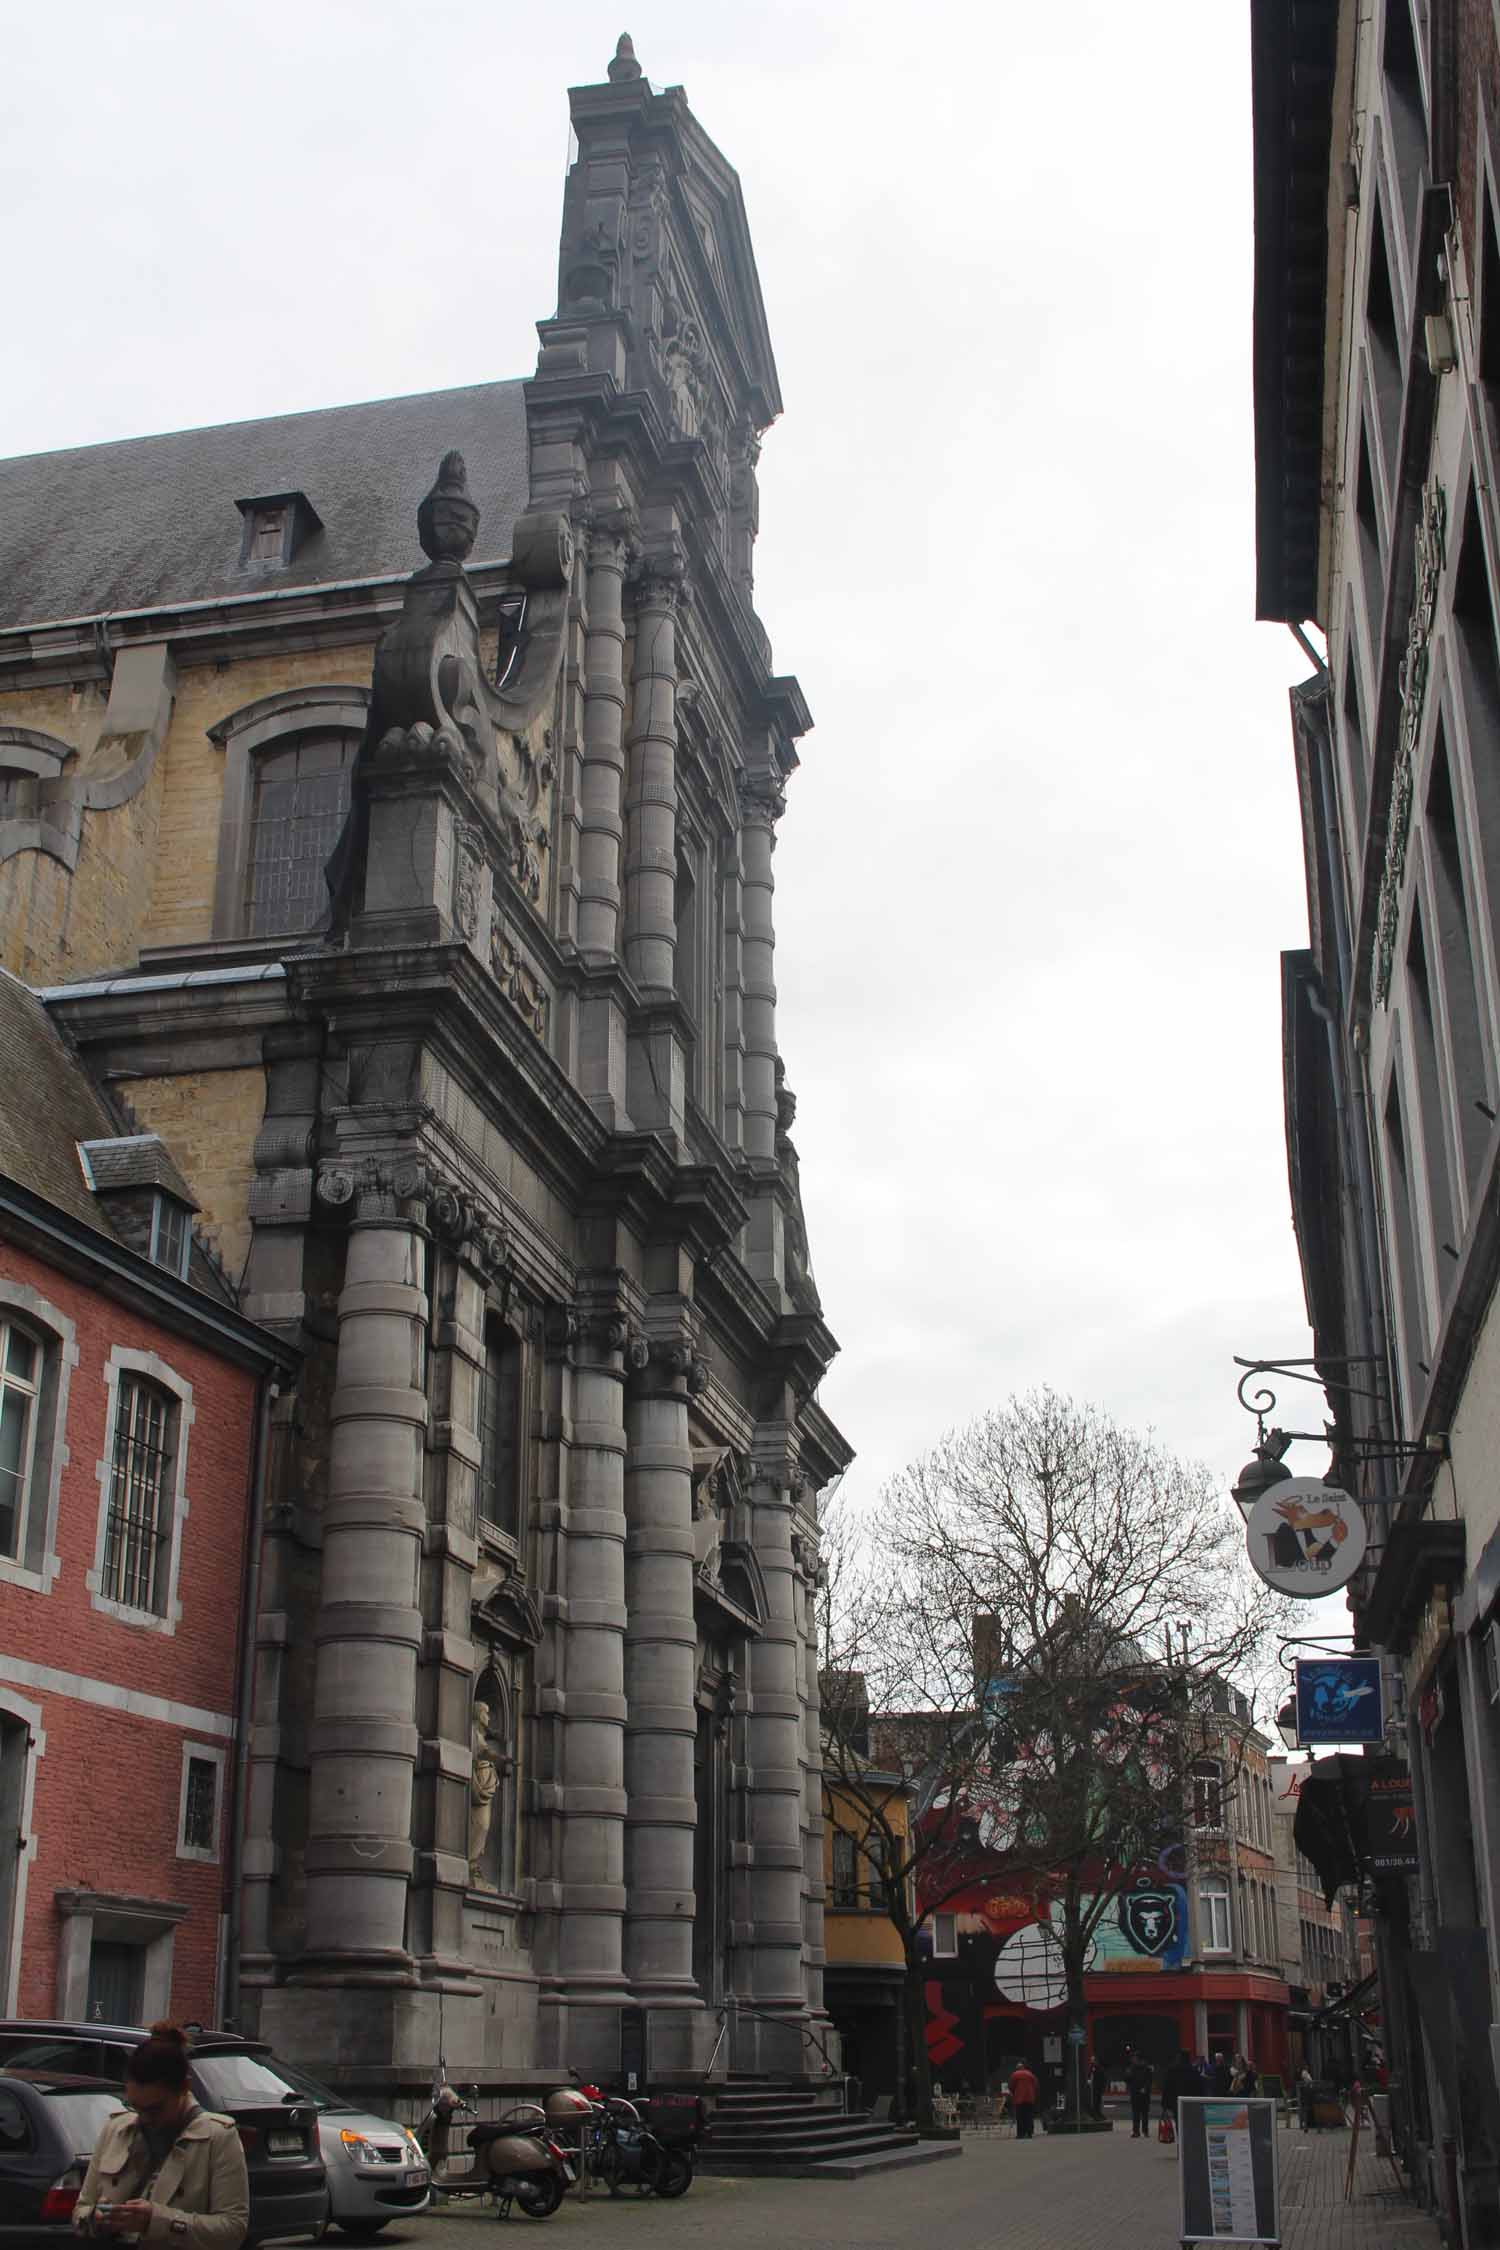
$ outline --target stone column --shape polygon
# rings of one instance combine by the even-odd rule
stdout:
[[[670,991],[674,987],[676,848],[676,615],[681,593],[680,580],[649,570],[638,586],[633,656],[625,902],[625,954],[627,966],[644,991]]]
[[[743,1004],[744,1026],[744,1147],[751,1158],[774,1158],[777,1109],[775,1079],[776,1052],[773,892],[774,825],[785,805],[780,788],[748,778],[741,786],[742,838]]]
[[[625,1964],[638,2000],[652,2007],[701,2007],[693,1972],[696,1692],[697,1640],[693,1600],[694,1554],[686,1376],[692,1359],[685,1343],[656,1346],[627,1396],[625,1494],[627,1524],[625,1674],[628,1713],[625,1768],[628,1803],[626,1835],[627,1910]],[[656,2068],[682,2067],[691,2059],[692,2034],[677,2040],[657,2026]]]
[[[803,1950],[804,1705],[785,1430],[780,1424],[758,1435],[753,1462],[752,1539],[766,1585],[767,1614],[761,1635],[749,1647],[750,1718],[748,1725],[751,1773],[748,1799],[752,1936],[749,1947],[749,1997],[756,2008],[800,2018],[805,2006]],[[802,2067],[801,2036],[791,2036],[765,2057],[761,2068],[796,2071]],[[750,2020],[748,2046],[763,2047],[766,2029]]]
[[[627,1331],[622,1313],[583,1306],[572,1317],[571,1413],[566,1475],[565,1602],[561,1688],[560,1893],[556,2005],[569,2012],[557,2025],[557,2059],[599,2071],[618,2067],[618,2011],[629,2002],[623,1969],[626,1792],[624,1772],[626,1580],[624,1361]]]
[[[627,557],[626,540],[614,530],[596,529],[589,534],[585,668],[584,751],[580,787],[580,812],[578,942],[583,953],[615,957],[619,936],[625,764],[624,741],[625,692],[623,670],[625,635],[621,598]]]
[[[423,1451],[428,1412],[424,1386],[427,1310],[422,1167],[363,1164],[356,1172],[332,1167],[318,1181],[324,1201],[355,1204],[338,1307],[338,1339],[316,1646],[307,1861],[305,1973],[320,1982],[330,1969],[358,1982],[410,1977],[405,1924],[411,1869],[413,1776],[418,1744],[414,1713],[421,1620],[417,1599],[423,1525]]]
[[[799,1618],[799,1662],[801,1668],[804,1868],[803,1875],[804,1972],[807,2006],[826,2027],[824,1972],[826,1964],[824,1846],[823,1759],[818,1671],[817,1592],[820,1568],[815,1537],[793,1531],[794,1554],[798,1538],[806,1542],[807,1567],[797,1587]],[[810,1514],[816,1509],[815,1495],[808,1502]]]

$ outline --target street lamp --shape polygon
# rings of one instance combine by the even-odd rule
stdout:
[[[1252,1509],[1269,1490],[1291,1478],[1291,1472],[1284,1464],[1283,1458],[1292,1441],[1287,1433],[1274,1429],[1267,1432],[1260,1423],[1255,1451],[1239,1473],[1231,1490],[1231,1496],[1248,1525]]]
[[[1289,1698],[1277,1711],[1275,1724],[1285,1747],[1290,1751],[1301,1747],[1298,1734],[1295,1698]]]

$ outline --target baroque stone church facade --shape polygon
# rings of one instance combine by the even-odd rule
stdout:
[[[624,40],[604,83],[574,91],[558,295],[532,379],[0,463],[0,953],[140,1124],[169,1137],[239,1306],[301,1354],[271,1418],[263,1521],[251,1528],[258,1643],[224,2011],[346,2084],[420,2087],[437,2060],[492,2087],[537,2083],[569,2067],[667,2080],[821,2065],[822,1847],[814,1605],[817,1492],[850,1457],[815,1394],[835,1349],[812,1278],[775,1023],[773,845],[808,712],[795,679],[775,674],[753,603],[757,446],[781,403],[738,181],[676,90],[653,91]]]

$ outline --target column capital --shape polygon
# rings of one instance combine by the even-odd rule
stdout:
[[[772,830],[786,809],[785,790],[780,778],[746,771],[736,776],[736,788],[742,820],[746,826],[763,826]]]

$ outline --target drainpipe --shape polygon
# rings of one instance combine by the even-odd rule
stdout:
[[[220,2024],[239,2028],[244,1846],[254,1698],[257,1628],[270,1442],[270,1415],[280,1389],[280,1369],[267,1372],[259,1380],[252,1456],[238,1636],[234,1729],[234,1770],[223,1962],[220,1984]]]

